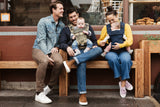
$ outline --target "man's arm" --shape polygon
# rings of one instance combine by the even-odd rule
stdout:
[[[92,27],[89,25],[89,30],[91,33],[91,34],[90,38],[93,43],[93,46],[97,45],[97,40],[94,32]]]
[[[63,28],[60,34],[59,41],[59,48],[60,48],[65,51],[67,51],[67,47],[71,44],[67,43],[70,41],[70,34],[71,34],[69,29],[70,28],[67,27]]]
[[[69,46],[71,45],[70,38],[71,40],[70,35],[71,33],[68,27],[66,27],[61,31],[60,35],[59,42],[60,45],[59,45],[61,49],[66,50],[64,51],[68,51],[67,52],[70,56],[74,56],[74,52],[72,48]]]
[[[37,40],[39,48],[46,54],[50,53],[48,52],[47,51],[46,38],[46,27],[43,19],[41,19],[38,24],[37,27]]]

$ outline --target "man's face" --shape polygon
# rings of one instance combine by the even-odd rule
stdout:
[[[85,25],[85,23],[83,19],[78,19],[77,22],[77,27],[79,28],[83,28]]]
[[[75,12],[71,12],[73,13],[68,14],[68,18],[70,23],[75,26],[77,25],[77,20],[79,16],[79,14]]]
[[[63,15],[64,9],[62,4],[56,4],[56,7],[58,8],[54,9],[55,8],[52,9],[53,13],[54,14],[58,17],[60,18],[64,16]]]

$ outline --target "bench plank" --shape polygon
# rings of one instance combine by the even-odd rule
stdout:
[[[33,69],[37,68],[37,65],[35,61],[0,61],[0,69]]]

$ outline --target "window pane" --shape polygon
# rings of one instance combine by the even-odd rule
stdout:
[[[40,18],[50,15],[49,8],[49,3],[52,1],[56,1],[54,0],[8,0],[7,5],[7,9],[4,9],[5,5],[4,0],[0,0],[0,13],[6,12],[10,13],[10,20],[12,21],[8,22],[4,23],[5,22],[0,22],[0,26],[8,25],[9,26],[36,26]],[[81,16],[85,18],[87,23],[88,23],[91,25],[104,25],[106,22],[107,24],[105,14],[107,9],[106,8],[107,6],[112,5],[113,5],[114,9],[118,10],[120,22],[121,20],[122,22],[123,13],[123,9],[122,0],[59,0],[62,1],[64,3],[64,7],[65,11],[63,21],[66,25],[67,23],[66,14],[66,10],[72,7],[74,7],[78,8],[79,12],[80,12]],[[8,10],[6,11],[3,10]]]
[[[11,26],[15,25],[20,26],[36,26],[40,18],[46,16],[50,14],[48,5],[49,7],[50,0],[8,0],[8,8],[7,13],[8,11],[11,15],[11,22],[7,22],[7,25],[11,25]],[[1,22],[0,26],[5,24]],[[1,10],[0,12],[2,12]]]
[[[157,25],[159,23],[160,25],[160,2],[151,2],[149,3],[136,3],[130,4],[130,6],[133,5],[133,8],[130,8],[130,12],[134,14],[130,14],[130,16],[129,20],[130,24],[139,25]]]

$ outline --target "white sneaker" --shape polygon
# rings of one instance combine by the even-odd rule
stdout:
[[[125,87],[121,87],[121,82],[119,82],[120,91],[120,95],[123,99],[124,97],[125,99],[127,92]]]
[[[129,53],[132,54],[133,52],[132,48],[130,51],[129,49]]]
[[[41,92],[41,94],[40,92],[38,96],[36,93],[35,97],[35,101],[46,104],[51,103],[52,103],[52,100],[47,97],[44,93],[45,92]]]
[[[103,57],[105,57],[106,54],[104,52],[100,55]]]
[[[48,85],[44,88],[43,87],[43,91],[46,96],[51,90]]]
[[[127,80],[126,83],[125,89],[126,87],[126,89],[131,91],[132,89],[133,91],[133,87]]]

